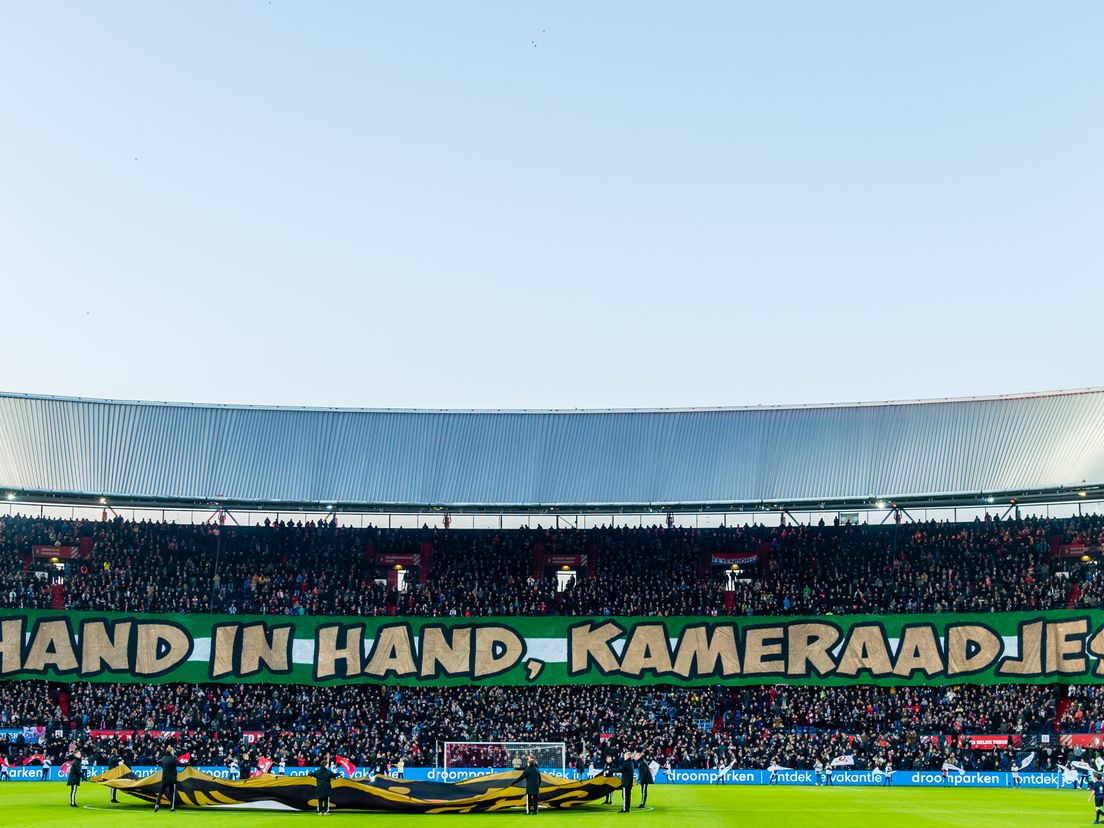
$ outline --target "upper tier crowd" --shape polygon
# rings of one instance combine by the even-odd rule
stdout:
[[[333,615],[475,616],[508,615],[764,615],[1003,611],[1098,606],[1104,596],[1104,583],[1095,564],[1056,555],[1063,543],[1099,547],[1104,541],[1104,519],[1091,517],[1056,520],[985,520],[967,524],[906,522],[898,525],[745,527],[712,529],[633,528],[482,530],[393,530],[291,522],[251,527],[114,521],[94,522],[0,517],[0,607],[50,607],[59,601],[67,609],[145,612],[204,612]],[[74,546],[88,551],[67,564],[65,573],[41,574],[44,559],[31,556],[33,546]],[[409,567],[409,588],[401,593],[387,586],[387,555],[420,555],[422,564]],[[709,563],[713,555],[749,557],[726,604],[726,567]],[[557,592],[555,566],[539,567],[538,561],[580,560],[569,588]]]
[[[773,763],[801,769],[843,754],[853,754],[858,768],[891,762],[898,769],[933,768],[948,760],[969,769],[1000,769],[1016,747],[996,751],[970,747],[969,734],[1005,734],[1019,738],[1025,750],[1037,735],[1051,734],[1042,754],[1047,762],[1065,761],[1069,754],[1054,737],[1058,706],[1070,707],[1059,725],[1080,730],[1104,731],[1104,694],[1075,689],[1072,705],[1058,686],[824,687],[765,686],[734,688],[621,687],[617,686],[408,688],[371,685],[320,687],[277,685],[94,684],[53,685],[35,681],[0,682],[0,729],[44,726],[52,753],[61,758],[76,743],[101,761],[116,752],[130,764],[150,764],[169,737],[198,764],[221,764],[265,756],[294,766],[315,764],[324,753],[342,754],[362,766],[402,760],[410,766],[441,763],[443,743],[453,741],[564,742],[570,766],[600,764],[603,754],[633,747],[675,768],[767,767]],[[12,763],[39,749],[18,741],[0,746]],[[127,731],[127,737],[102,735],[101,731]]]

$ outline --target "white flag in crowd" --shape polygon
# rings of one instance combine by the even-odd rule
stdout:
[[[777,763],[773,763],[769,766],[768,770],[772,772],[792,770],[792,768],[787,767],[779,765]]]
[[[653,760],[647,764],[654,780],[661,767],[657,761]]]
[[[1022,771],[1033,765],[1036,755],[1034,751],[1025,756],[1016,767],[1017,770]]]
[[[964,770],[960,767],[949,762],[944,762],[941,769],[949,772],[964,773]]]
[[[828,766],[832,768],[843,767],[850,767],[854,766],[854,759],[853,755],[841,755],[831,760]]]

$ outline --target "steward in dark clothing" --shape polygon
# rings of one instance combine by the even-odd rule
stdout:
[[[648,791],[648,787],[653,784],[654,780],[648,761],[638,753],[636,755],[636,760],[638,780],[641,788],[641,799],[638,808],[645,808]]]
[[[330,810],[330,800],[332,788],[331,780],[338,776],[331,770],[329,757],[325,757],[323,764],[310,774],[316,781],[317,813],[328,815]]]
[[[158,812],[162,797],[168,796],[171,812],[175,811],[177,787],[177,767],[183,768],[187,765],[178,761],[173,749],[167,749],[158,762],[162,769],[161,774],[161,780],[157,798],[154,805],[154,813]]]
[[[70,766],[67,778],[67,784],[70,788],[70,807],[77,807],[75,799],[77,788],[81,783],[83,775],[82,760],[80,751],[76,751],[70,759]]]
[[[623,802],[621,812],[629,812],[631,805],[631,789],[633,784],[636,765],[631,756],[630,752],[626,750],[622,760],[615,765],[615,772],[621,777]]]
[[[527,765],[514,784],[524,782],[526,790],[526,814],[536,814],[539,807],[539,797],[541,782],[541,775],[534,757],[529,757]]]

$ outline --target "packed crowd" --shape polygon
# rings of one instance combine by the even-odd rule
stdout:
[[[1095,517],[1062,520],[980,521],[971,524],[907,523],[882,526],[822,526],[746,527],[699,530],[668,528],[529,529],[498,531],[401,530],[341,528],[331,523],[247,527],[115,521],[87,522],[0,517],[0,607],[48,607],[58,603],[72,610],[348,615],[471,616],[506,615],[747,615],[1002,611],[1100,605],[1104,584],[1094,563],[1054,556],[1058,541],[1096,544],[1104,534],[1104,520]],[[404,593],[388,587],[385,559],[394,555],[419,555]],[[30,551],[36,545],[86,549],[54,571]],[[579,560],[578,575],[564,591],[557,591],[554,567],[541,567],[538,561]],[[713,557],[738,556],[748,559],[730,594],[724,566],[710,566]]]
[[[131,764],[149,764],[168,738],[192,754],[194,763],[218,765],[263,756],[300,766],[314,764],[325,753],[343,754],[364,767],[401,758],[410,766],[440,764],[444,742],[564,742],[570,766],[599,764],[605,752],[631,746],[678,768],[720,767],[735,761],[737,767],[764,768],[774,763],[804,769],[828,755],[854,754],[858,768],[891,761],[896,768],[937,767],[948,758],[966,768],[998,769],[1009,751],[972,749],[969,734],[1005,734],[1024,745],[1055,731],[1056,710],[1064,694],[1059,686],[859,687],[794,687],[703,688],[592,686],[556,687],[425,687],[249,685],[48,684],[43,682],[13,681],[0,683],[0,730],[44,725],[51,751],[60,758],[74,741],[101,758],[118,751]],[[1099,696],[1078,691],[1075,703],[1088,716],[1101,715]],[[35,749],[17,739],[6,746],[10,762]],[[1047,740],[1051,761],[1061,761],[1064,754],[1054,738]]]

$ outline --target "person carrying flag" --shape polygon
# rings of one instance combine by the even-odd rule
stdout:
[[[894,772],[891,759],[887,759],[884,770],[883,787],[889,787],[892,783],[892,777]]]
[[[833,781],[834,767],[833,762],[836,760],[832,760],[825,764],[825,782],[826,786],[833,786]]]
[[[541,782],[541,775],[534,756],[530,754],[527,760],[527,765],[513,784],[524,782],[526,791],[525,814],[536,814],[539,808],[539,798]]]
[[[162,767],[160,785],[157,797],[155,801],[153,811],[158,813],[162,797],[169,795],[170,812],[175,812],[177,788],[177,769],[186,767],[186,763],[179,761],[172,747],[167,746],[164,753],[157,763]]]
[[[1102,815],[1104,815],[1104,782],[1101,778],[1101,772],[1095,771],[1093,780],[1090,786],[1090,798],[1094,800],[1095,806],[1095,817],[1094,824],[1100,824]]]
[[[82,756],[81,752],[77,749],[73,754],[68,763],[67,785],[70,789],[70,807],[77,807],[75,800],[77,789],[81,783],[83,777]]]
[[[310,774],[316,781],[316,788],[317,810],[318,815],[330,815],[330,802],[332,787],[332,780],[338,776],[332,769],[330,756],[326,755],[321,766]]]
[[[52,761],[45,749],[44,748],[41,758],[42,766],[41,781],[47,781],[49,777],[49,771],[52,765]]]

